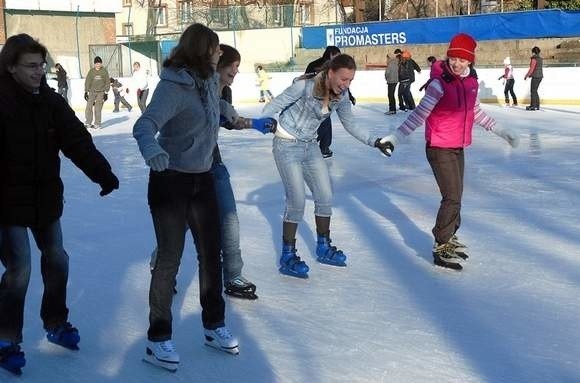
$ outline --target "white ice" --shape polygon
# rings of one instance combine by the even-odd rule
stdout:
[[[195,251],[189,237],[178,278],[178,290],[173,306],[173,338],[182,360],[176,374],[143,363],[148,322],[149,253],[156,244],[146,198],[148,171],[130,132],[138,112],[104,113],[104,129],[93,134],[96,144],[109,160],[121,182],[121,188],[106,198],[98,197],[99,189],[65,158],[62,169],[66,202],[62,222],[66,249],[70,256],[69,319],[81,332],[80,352],[72,352],[47,343],[39,316],[42,289],[37,250],[26,304],[23,348],[28,362],[20,379],[1,370],[0,382],[100,382],[300,382],[317,383],[340,382],[580,382],[580,107],[546,106],[538,112],[488,105],[483,108],[503,125],[520,132],[520,147],[512,150],[504,141],[476,126],[473,145],[466,150],[466,171],[460,235],[472,254],[461,273],[434,268],[431,261],[432,229],[440,196],[424,153],[423,129],[419,129],[388,158],[353,139],[334,119],[334,157],[327,161],[334,185],[333,243],[348,253],[348,268],[335,268],[316,263],[313,252],[315,240],[312,199],[308,199],[305,220],[299,229],[298,252],[312,268],[308,281],[281,276],[276,268],[281,244],[281,216],[284,204],[283,188],[271,154],[271,138],[255,131],[221,132],[220,147],[234,187],[240,221],[245,276],[257,284],[258,301],[242,301],[226,297],[226,322],[240,341],[240,356],[230,356],[203,345]],[[363,103],[354,107],[359,123],[380,137],[403,121],[406,113],[384,116],[385,104]],[[259,115],[259,105],[239,106],[240,115]]]

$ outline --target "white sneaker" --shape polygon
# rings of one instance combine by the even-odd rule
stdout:
[[[146,356],[143,361],[145,361],[173,372],[177,370],[180,360],[179,356],[171,340],[157,342],[149,341],[146,350]]]
[[[204,329],[205,340],[205,344],[228,353],[235,355],[239,354],[239,349],[238,340],[234,337],[226,326],[224,326],[212,330]]]

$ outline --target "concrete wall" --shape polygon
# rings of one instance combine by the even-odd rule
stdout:
[[[255,65],[276,62],[287,62],[293,57],[299,42],[301,28],[276,28],[278,29],[258,30],[260,29],[252,30],[217,32],[221,43],[227,44],[235,47],[240,52],[242,59],[240,67],[241,71],[254,71]]]
[[[77,40],[76,15],[72,12],[69,16],[62,13],[47,14],[30,12],[29,14],[6,14],[6,23],[7,37],[21,33],[26,33],[37,39],[46,46],[49,52],[49,65],[53,66],[56,62],[60,62],[71,77],[79,77],[81,73],[86,74],[92,65],[89,61],[89,44],[115,44],[115,19],[113,15],[107,17],[101,16],[92,16],[82,13],[78,19],[79,42],[78,43],[79,51],[77,51]],[[80,73],[79,71],[79,55],[80,57]]]
[[[580,105],[580,98],[575,84],[580,83],[580,68],[576,67],[544,68],[544,79],[540,85],[539,92],[542,104]],[[351,85],[351,91],[359,102],[382,102],[387,103],[387,88],[382,71],[357,71],[355,78]],[[503,82],[497,79],[503,72],[502,66],[497,68],[483,69],[478,70],[480,85],[480,98],[482,102],[503,104]],[[259,91],[256,85],[256,75],[252,72],[242,72],[237,76],[233,85],[234,104],[247,103],[257,103],[259,96]],[[516,80],[514,89],[521,105],[529,105],[530,91],[530,80],[524,81],[523,78],[526,72],[526,68],[515,68],[514,75]],[[70,81],[69,96],[73,108],[83,111],[86,103],[83,98],[84,88],[84,80],[76,79]],[[287,86],[291,85],[293,79],[303,73],[294,72],[292,73],[271,73],[271,90],[275,96],[282,92]],[[416,81],[412,86],[413,95],[418,103],[423,94],[417,90],[428,78],[429,70],[423,70],[417,77]],[[133,106],[137,106],[134,90],[126,97]],[[130,79],[119,79],[126,87],[133,88]],[[112,109],[112,92],[110,92],[109,100],[105,105],[105,109]],[[158,77],[152,77],[150,83],[152,90],[158,81]],[[52,80],[48,82],[56,89],[56,83]]]

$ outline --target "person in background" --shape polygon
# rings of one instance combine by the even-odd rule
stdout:
[[[86,77],[84,88],[85,90],[84,97],[87,102],[85,112],[85,127],[87,128],[101,129],[101,115],[104,102],[107,100],[110,87],[110,79],[107,70],[103,67],[101,57],[97,56],[94,59],[94,67],[90,69]],[[95,124],[93,126],[93,110],[94,112],[94,120]]]
[[[316,132],[321,122],[335,110],[347,132],[361,142],[371,147],[376,147],[386,154],[390,144],[380,144],[380,138],[373,138],[369,132],[357,126],[351,108],[351,103],[348,96],[348,89],[356,71],[356,63],[350,55],[340,54],[329,61],[327,66],[314,77],[299,79],[264,107],[263,115],[269,117],[279,114],[278,124],[273,142],[273,152],[275,161],[285,189],[286,208],[283,219],[282,230],[283,243],[279,270],[282,274],[307,279],[309,268],[297,254],[296,241],[297,228],[303,217],[305,206],[305,184],[310,188],[315,206],[314,210],[317,238],[316,250],[317,262],[340,267],[346,266],[346,255],[331,244],[330,233],[330,224],[332,212],[332,190],[329,172],[316,142]]]
[[[269,88],[269,84],[271,77],[263,68],[262,65],[257,65],[257,77],[258,75],[257,83],[259,87],[260,91],[260,97],[259,102],[263,103],[264,102],[269,102],[272,100],[273,96]]]
[[[61,162],[60,153],[67,157],[93,181],[101,186],[100,196],[104,196],[119,188],[119,182],[106,159],[96,148],[89,133],[63,98],[47,86],[45,75],[47,48],[27,34],[20,34],[9,37],[0,54],[0,236],[1,262],[5,269],[0,280],[0,366],[15,374],[21,374],[26,361],[22,350],[25,298],[29,284],[32,266],[29,236],[30,231],[40,252],[40,269],[44,286],[40,314],[48,341],[71,350],[78,350],[79,331],[69,323],[69,311],[66,302],[69,267],[69,256],[63,246],[63,237],[60,220],[64,206],[64,188],[60,173]]]
[[[164,62],[159,83],[154,92],[150,103],[133,127],[133,133],[145,162],[149,167],[148,201],[157,242],[157,255],[152,274],[149,297],[149,324],[145,361],[172,371],[177,370],[180,359],[173,342],[172,313],[173,289],[181,260],[187,228],[191,231],[197,251],[199,282],[199,296],[202,309],[201,316],[206,344],[232,354],[239,354],[238,341],[225,325],[225,304],[222,294],[222,284],[218,206],[214,178],[211,172],[214,151],[217,141],[220,119],[219,77],[216,70],[221,53],[218,34],[198,22],[189,26],[182,34],[178,43]]]
[[[142,113],[145,111],[149,92],[148,81],[148,76],[146,71],[142,70],[139,62],[133,62],[133,68],[132,83],[136,90],[136,94],[138,105]],[[126,92],[129,93],[129,88],[127,88]]]
[[[506,57],[503,62],[504,64],[504,73],[497,79],[501,80],[503,79],[505,83],[504,88],[505,106],[508,107],[510,106],[510,102],[509,95],[511,95],[513,102],[513,107],[518,105],[517,99],[515,93],[513,89],[514,88],[515,80],[513,74],[513,68],[511,64],[511,60],[510,57]]]
[[[58,92],[68,103],[68,90],[67,73],[60,63],[55,64],[57,78],[57,82]]]
[[[415,108],[415,102],[411,92],[411,85],[415,80],[415,70],[420,74],[421,70],[417,63],[411,58],[411,54],[408,50],[404,50],[401,54],[399,65],[399,100],[403,99],[404,105],[402,109],[403,111],[412,110]]]
[[[427,59],[429,69],[430,68],[433,67],[432,66],[437,60],[435,56],[429,56]],[[419,89],[419,91],[424,91],[430,81],[429,80],[423,84]]]
[[[543,59],[540,55],[540,48],[535,45],[532,49],[532,56],[530,60],[530,64],[529,69],[524,78],[525,81],[527,78],[531,78],[531,86],[530,91],[531,97],[531,101],[530,105],[526,107],[526,110],[531,111],[539,110],[540,106],[540,101],[538,91],[539,86],[543,78]]]
[[[420,127],[425,126],[426,152],[427,159],[431,167],[442,197],[434,228],[432,230],[435,240],[432,253],[435,265],[455,270],[462,270],[461,261],[467,259],[466,246],[462,244],[456,234],[461,224],[461,204],[463,192],[464,168],[464,149],[471,144],[473,123],[478,124],[507,141],[513,147],[517,147],[519,140],[518,135],[509,129],[497,126],[495,120],[481,109],[477,97],[479,84],[473,65],[475,58],[476,41],[469,34],[459,33],[451,39],[447,53],[447,60],[434,62],[431,69],[431,80],[427,86],[425,94],[415,111],[391,134],[381,140],[381,144],[388,144],[395,148],[407,136]]]
[[[127,101],[124,96],[125,91],[123,88],[123,84],[118,81],[118,79],[110,78],[110,82],[114,97],[114,108],[113,112],[119,112],[119,104],[121,103],[129,110],[127,111],[131,113],[132,107]]]
[[[396,114],[396,105],[395,92],[397,85],[399,81],[399,65],[400,55],[395,53],[395,58],[390,58],[387,54],[387,66],[385,70],[385,79],[387,83],[388,93],[388,100],[389,104],[388,109],[384,114],[391,115]]]

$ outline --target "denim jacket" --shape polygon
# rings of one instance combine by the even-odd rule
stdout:
[[[160,81],[153,94],[152,99],[146,110],[136,122],[133,128],[133,135],[137,141],[142,155],[146,161],[161,153],[166,152],[169,156],[169,169],[187,173],[202,173],[210,170],[212,163],[212,154],[216,145],[219,127],[219,97],[218,74],[204,80],[199,78],[196,74],[181,68],[164,68],[160,75]]]
[[[273,117],[279,112],[278,122],[283,129],[298,140],[307,142],[316,141],[318,126],[331,115],[332,111],[336,110],[339,118],[347,132],[363,143],[374,147],[375,138],[371,137],[369,132],[356,126],[347,90],[329,101],[328,110],[323,111],[325,72],[321,72],[313,78],[299,80],[285,90],[264,107],[262,116]]]

